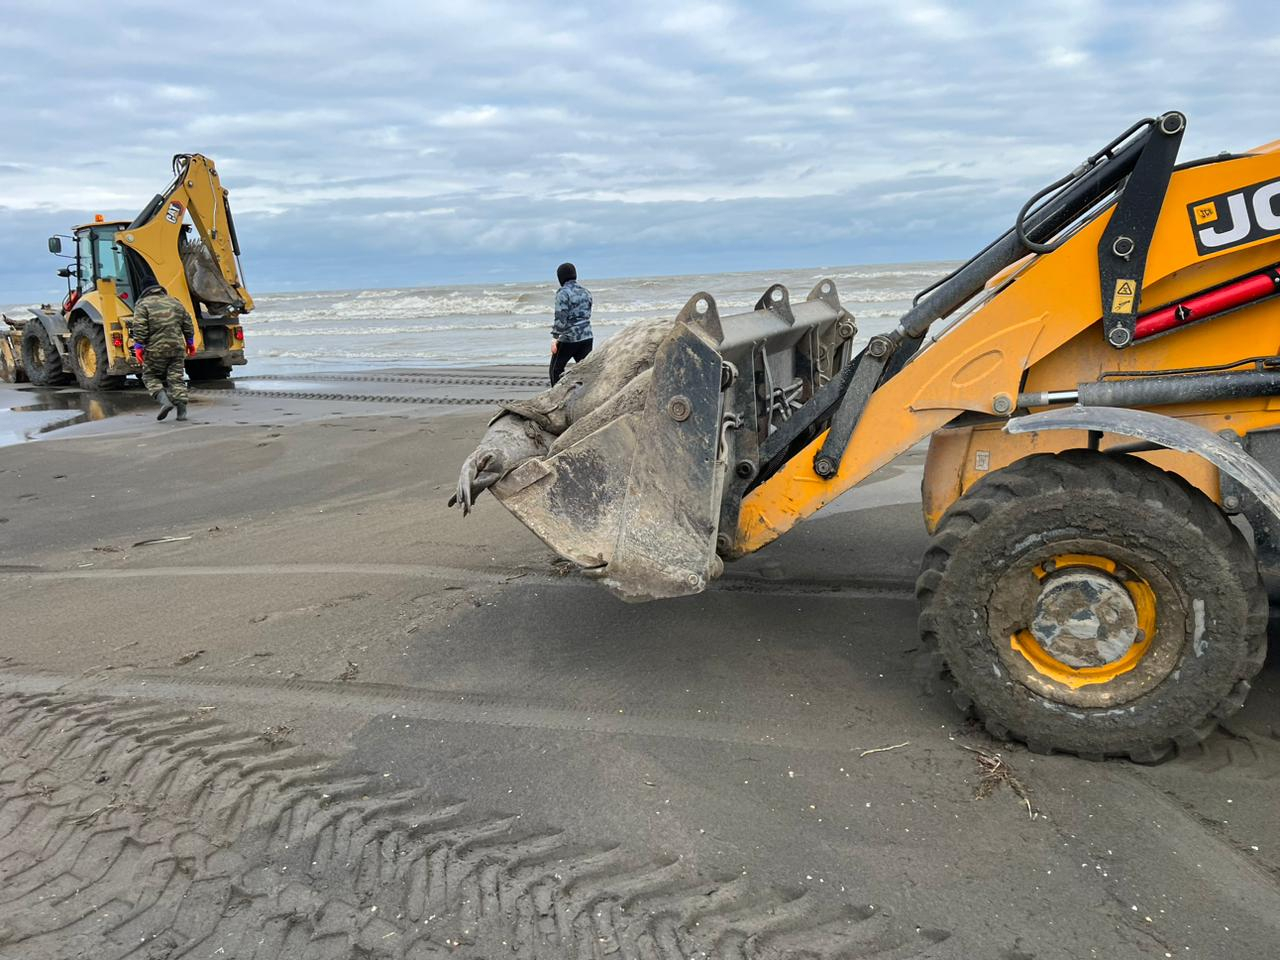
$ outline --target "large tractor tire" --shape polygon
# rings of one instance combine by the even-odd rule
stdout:
[[[25,325],[21,343],[23,366],[31,383],[37,386],[54,386],[68,383],[71,378],[64,368],[61,358],[51,337],[42,324],[33,321]]]
[[[1078,451],[1031,456],[980,480],[950,508],[937,528],[917,582],[922,636],[940,653],[951,676],[958,705],[975,713],[993,737],[1022,740],[1035,752],[1063,751],[1094,760],[1119,755],[1140,762],[1158,762],[1177,748],[1196,745],[1222,721],[1240,709],[1265,658],[1268,605],[1254,554],[1242,534],[1210,499],[1178,477],[1133,457]]]
[[[219,360],[200,359],[202,360],[187,360],[186,368],[189,379],[193,381],[207,381],[220,380],[229,378],[232,372],[232,367],[224,364]]]
[[[108,374],[110,364],[103,327],[87,319],[80,319],[74,323],[70,337],[69,352],[73,372],[79,386],[85,390],[98,391],[119,389],[127,378]]]

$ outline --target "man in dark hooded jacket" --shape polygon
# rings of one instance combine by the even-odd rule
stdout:
[[[549,376],[551,385],[556,385],[570,360],[581,362],[590,354],[593,344],[593,332],[591,326],[592,298],[590,292],[577,282],[577,274],[575,265],[567,262],[560,265],[557,270],[557,279],[561,285],[555,297],[555,318],[551,332],[553,339]]]

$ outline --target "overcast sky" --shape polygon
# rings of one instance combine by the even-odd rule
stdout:
[[[48,297],[58,284],[44,238],[96,213],[132,217],[169,179],[171,153],[200,151],[215,158],[234,205],[250,290],[323,289],[550,277],[560,259],[576,259],[584,276],[661,274],[963,257],[1005,227],[1029,191],[1060,175],[1135,119],[1177,107],[1191,117],[1183,157],[1246,148],[1280,137],[1280,39],[1273,2],[1039,0],[1027,4],[894,1],[727,3],[420,2],[134,2],[63,4],[5,0],[0,68],[0,302]]]

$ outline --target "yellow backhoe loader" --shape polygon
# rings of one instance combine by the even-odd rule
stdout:
[[[149,203],[133,221],[105,221],[101,216],[72,230],[73,254],[63,254],[63,236],[49,238],[49,251],[72,261],[58,272],[68,280],[68,292],[58,310],[49,305],[31,310],[29,318],[3,318],[9,329],[0,331],[0,379],[53,386],[74,380],[88,390],[116,389],[141,370],[133,356],[129,325],[134,297],[156,281],[187,308],[196,323],[195,355],[187,360],[188,375],[195,380],[227,378],[233,366],[244,364],[244,332],[239,320],[254,304],[241,279],[238,241],[227,197],[212,160],[196,153],[174,156],[172,183]]]
[[[1174,112],[1143,120],[1026,203],[1011,228],[961,267],[920,293],[896,327],[853,351],[854,323],[828,279],[797,303],[782,286],[770,287],[751,313],[721,318],[709,293],[696,294],[642,365],[591,410],[580,405],[592,389],[592,362],[606,370],[609,344],[579,368],[577,380],[501,413],[462,475],[460,500],[487,488],[551,547],[628,600],[696,594],[731,560],[761,549],[926,437],[930,440],[923,484],[924,520],[933,537],[917,583],[921,634],[946,665],[958,702],[998,737],[1017,737],[1033,749],[1152,762],[1199,740],[1242,705],[1264,660],[1268,607],[1259,569],[1277,567],[1280,497],[1280,144],[1178,164],[1186,118]],[[503,432],[528,450],[516,457],[501,452]]]

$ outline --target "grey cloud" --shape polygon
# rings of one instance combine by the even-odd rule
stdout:
[[[303,8],[276,0],[227,0],[214,23],[206,9],[132,0],[78,10],[76,31],[32,0],[8,4],[2,49],[9,94],[0,104],[0,267],[0,302],[37,296],[52,277],[42,238],[94,212],[130,216],[167,180],[169,154],[197,149],[216,158],[237,210],[251,284],[257,290],[542,275],[549,258],[590,257],[613,273],[664,272],[964,256],[1005,225],[1029,191],[1064,171],[1138,116],[1177,106],[1191,115],[1186,156],[1242,148],[1276,138],[1267,82],[1276,44],[1254,25],[1269,20],[1269,3],[1051,1],[987,16],[978,6],[910,0],[800,0],[787,4],[667,3],[621,6],[499,2],[401,4],[387,0]]]

